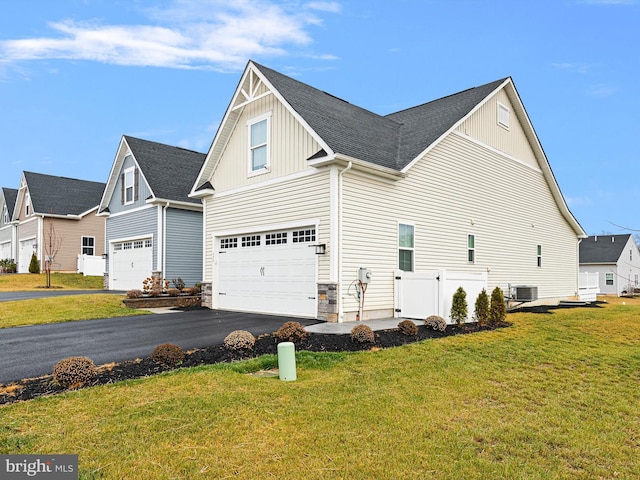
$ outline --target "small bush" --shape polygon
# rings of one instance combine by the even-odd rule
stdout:
[[[176,297],[180,295],[180,290],[177,288],[170,288],[167,290],[167,294],[172,297]]]
[[[398,325],[399,330],[405,335],[410,336],[417,336],[418,332],[418,328],[416,324],[412,321],[407,319],[408,320],[402,320]]]
[[[174,286],[177,290],[182,291],[185,287],[185,283],[181,277],[179,277],[175,279],[172,279],[172,282]]]
[[[163,292],[162,288],[156,287],[154,287],[150,289],[148,293],[150,297],[158,297],[162,296]]]
[[[431,315],[425,319],[424,324],[434,330],[441,331],[445,331],[446,327],[446,321],[444,318],[437,315]]]
[[[362,324],[354,326],[350,333],[351,339],[353,342],[360,343],[375,343],[375,336],[373,330],[369,326]]]
[[[192,295],[193,289],[189,287],[185,287],[182,291],[183,294],[188,295]]]
[[[28,269],[29,273],[34,273],[32,274],[40,273],[40,262],[37,257],[35,253],[33,253],[31,257],[30,263]]]
[[[293,342],[300,341],[306,339],[307,333],[303,326],[298,322],[285,322],[274,334],[279,340],[284,341],[288,341]]]
[[[184,361],[184,353],[181,347],[177,345],[169,343],[165,343],[157,346],[152,352],[151,357],[154,361],[168,367],[176,367]]]
[[[96,377],[97,371],[95,364],[90,358],[81,356],[75,356],[66,358],[58,362],[53,369],[53,377],[56,382],[66,388],[82,386],[90,382]]]
[[[484,325],[488,322],[489,318],[490,309],[489,298],[485,289],[483,288],[476,300],[475,305],[475,319],[480,325]]]
[[[201,301],[199,298],[185,297],[180,297],[177,301],[177,307],[185,309],[189,309],[202,306],[201,305]]]
[[[126,297],[129,299],[141,298],[143,295],[143,294],[142,290],[137,289],[133,289],[126,292]]]
[[[497,285],[492,292],[491,297],[489,319],[489,323],[495,323],[504,322],[506,318],[506,306],[502,289]]]
[[[248,350],[252,349],[255,344],[255,337],[250,332],[242,330],[237,330],[230,333],[224,340],[224,345],[228,350],[237,351]]]
[[[460,327],[465,323],[467,318],[468,312],[468,308],[466,298],[466,293],[463,287],[459,287],[456,291],[453,296],[451,309],[450,314],[452,320]]]
[[[191,289],[191,294],[194,295],[199,295],[201,292],[201,284],[197,283]]]

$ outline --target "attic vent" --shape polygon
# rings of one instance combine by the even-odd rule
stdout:
[[[510,295],[513,300],[521,302],[529,302],[534,301],[538,299],[538,286],[533,286],[519,285],[517,286],[511,286],[511,290]]]

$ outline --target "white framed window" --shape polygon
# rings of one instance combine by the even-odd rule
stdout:
[[[468,263],[475,263],[475,255],[476,251],[475,246],[475,235],[473,234],[468,234],[467,239],[467,259]]]
[[[264,173],[269,170],[270,162],[270,147],[269,143],[270,131],[270,124],[271,112],[251,119],[247,122],[249,143],[248,148],[249,152],[248,165],[248,169],[249,175],[254,175]]]
[[[10,222],[8,210],[6,205],[4,205],[3,210],[3,222],[4,224],[8,224]]]
[[[639,276],[640,275],[636,274],[634,276],[634,282],[635,286],[638,286],[639,282]]]
[[[123,176],[123,190],[124,188],[123,203],[125,205],[133,203],[135,200],[135,169],[136,168],[132,167],[125,170]]]
[[[81,246],[82,253],[87,255],[94,256],[95,248],[95,237],[93,237],[83,236],[81,242],[82,240],[82,248]]]
[[[541,245],[537,245],[537,267],[540,268],[542,267],[542,249]]]
[[[629,252],[629,257],[630,261],[633,261],[633,249],[630,249]]]
[[[508,107],[500,103],[497,103],[497,124],[509,130],[510,118],[510,111]]]
[[[25,196],[25,216],[27,217],[31,215],[32,213],[32,207],[29,193],[26,193]]]
[[[614,284],[614,277],[613,273],[605,273],[605,282],[607,286],[613,286]]]
[[[398,223],[398,269],[405,271],[414,271],[414,253],[415,233],[415,229],[414,225],[402,223]]]

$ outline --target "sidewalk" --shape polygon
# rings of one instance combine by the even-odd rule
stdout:
[[[341,323],[337,323],[323,322],[304,327],[307,332],[330,334],[349,334],[355,325],[363,324],[368,325],[373,331],[397,328],[399,322],[403,320],[403,318],[387,318],[383,319],[379,319],[363,321],[353,321]]]

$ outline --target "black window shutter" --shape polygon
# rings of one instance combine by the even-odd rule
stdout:
[[[138,199],[138,184],[139,174],[138,169],[137,167],[134,171],[134,201],[137,201]]]
[[[125,176],[123,172],[121,175],[121,204],[124,204],[125,202]]]

